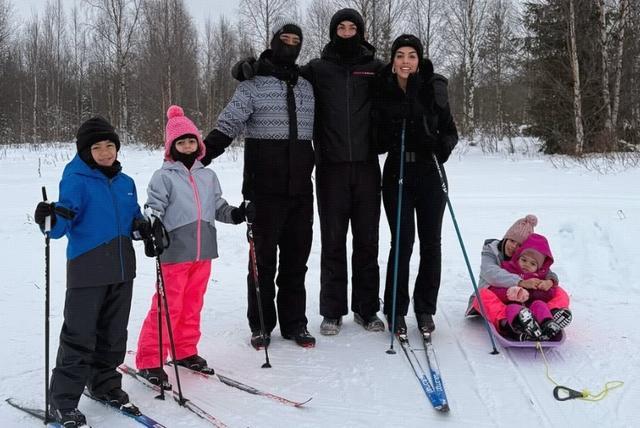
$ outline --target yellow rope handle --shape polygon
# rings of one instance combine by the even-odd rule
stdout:
[[[576,398],[581,400],[594,402],[599,401],[605,398],[611,390],[624,386],[624,381],[607,381],[602,391],[594,395],[587,389],[583,389],[582,391],[576,391],[566,387],[562,386],[551,377],[548,360],[546,358],[541,342],[536,342],[536,349],[540,351],[545,365],[545,373],[547,378],[556,386],[554,389],[554,397],[560,401],[564,401]],[[566,396],[561,396],[560,392],[563,392],[567,394]]]

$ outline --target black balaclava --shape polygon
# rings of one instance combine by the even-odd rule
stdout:
[[[195,151],[189,154],[179,152],[176,148],[176,141],[189,137],[198,139],[195,135],[186,134],[179,137],[174,140],[171,146],[170,151],[171,158],[175,161],[180,162],[188,169],[191,169],[198,156],[200,152],[200,147]]]
[[[344,8],[335,13],[331,19],[329,32],[332,43],[338,53],[339,54],[344,57],[353,57],[359,52],[361,43],[364,41],[364,21],[361,15],[356,10],[349,8]],[[348,21],[354,23],[356,26],[356,34],[353,36],[347,39],[342,38],[337,35],[337,26],[344,21]]]
[[[96,116],[82,123],[77,132],[76,139],[76,143],[79,157],[90,167],[100,171],[109,178],[113,178],[121,169],[120,163],[116,160],[112,165],[107,167],[98,165],[95,161],[91,153],[91,146],[96,143],[101,141],[108,140],[112,142],[116,145],[116,150],[119,151],[120,147],[120,140],[112,125],[105,119],[99,116]]]
[[[300,53],[303,38],[301,29],[298,25],[291,23],[286,23],[279,28],[274,34],[270,43],[270,46],[272,50],[272,55],[271,59],[275,64],[282,65],[294,65]],[[285,33],[288,33],[298,35],[300,39],[300,43],[297,45],[289,45],[280,40],[280,35]]]

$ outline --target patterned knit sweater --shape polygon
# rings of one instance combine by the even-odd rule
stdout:
[[[227,136],[234,138],[243,135],[247,138],[251,138],[267,140],[288,139],[289,135],[289,118],[286,97],[287,92],[286,83],[272,76],[257,76],[253,79],[240,83],[235,92],[233,97],[219,116],[216,128]],[[314,115],[314,96],[311,84],[300,76],[294,88],[298,126],[298,140],[311,140],[313,135]]]

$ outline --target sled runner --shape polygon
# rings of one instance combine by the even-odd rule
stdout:
[[[511,339],[506,337],[502,335],[498,332],[493,324],[489,323],[491,329],[496,339],[503,347],[508,348],[512,347],[521,348],[536,348],[538,341],[520,341]],[[566,335],[564,331],[562,331],[551,340],[547,341],[540,341],[541,346],[546,348],[557,347],[561,345],[565,341]]]

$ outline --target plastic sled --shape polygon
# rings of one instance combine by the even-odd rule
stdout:
[[[557,347],[561,345],[565,341],[566,337],[564,330],[560,331],[552,340],[548,341],[515,341],[505,337],[500,334],[492,323],[488,323],[493,333],[495,338],[503,347],[507,348],[511,347],[522,348],[536,348],[538,343],[540,343],[542,347],[546,348]]]

